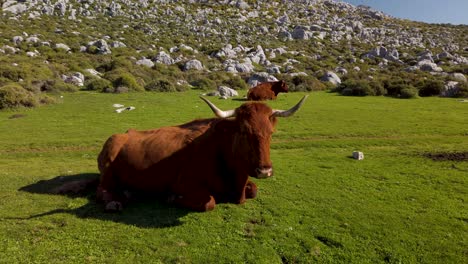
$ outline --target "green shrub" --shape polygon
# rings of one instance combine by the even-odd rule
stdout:
[[[381,81],[377,80],[374,80],[369,82],[370,87],[374,94],[373,95],[379,96],[384,95],[388,94],[387,93]]]
[[[21,67],[17,66],[9,65],[2,63],[2,65],[0,68],[0,77],[2,77],[16,82],[20,80],[18,79],[24,79],[26,75],[26,74]]]
[[[39,94],[38,97],[39,103],[43,105],[56,103],[57,102],[56,98],[42,93],[43,94]]]
[[[129,91],[144,91],[144,88],[140,85],[132,74],[125,72],[122,68],[117,70],[106,73],[104,77],[112,82],[113,86],[116,87],[127,87]]]
[[[357,96],[378,95],[382,95],[381,91],[381,87],[378,83],[374,83],[371,85],[369,81],[361,80],[348,79],[342,83],[335,89],[343,95],[348,96]]]
[[[444,82],[439,80],[427,80],[421,87],[419,90],[419,96],[436,96],[440,94],[444,89]]]
[[[400,95],[399,98],[407,99],[416,98],[418,97],[418,89],[412,86],[408,86],[404,88],[403,87],[400,91]]]
[[[127,73],[125,74],[121,74],[121,76],[114,82],[114,86],[118,87],[121,86],[128,87],[130,91],[144,91],[144,88],[140,85],[138,83],[135,78],[132,74]]]
[[[5,85],[13,82],[13,81],[7,78],[1,77],[0,78],[0,87],[4,86]]]
[[[237,75],[233,75],[229,73],[228,74],[228,79],[222,81],[221,84],[229,87],[235,90],[244,90],[249,88],[248,84],[239,76]]]
[[[194,86],[198,89],[205,90],[213,90],[217,88],[216,86],[216,82],[207,78],[203,77],[201,77],[201,78],[194,81],[191,84]]]
[[[89,90],[103,92],[107,89],[111,89],[112,87],[112,83],[108,80],[101,78],[89,78],[86,84],[86,90]]]
[[[289,90],[291,92],[296,92],[303,91],[301,92],[313,91],[326,90],[327,86],[323,83],[313,76],[299,75],[295,76],[293,76],[290,80],[288,84]]]
[[[458,84],[458,90],[454,96],[454,97],[463,98],[468,98],[468,83],[466,82],[462,82]]]
[[[173,92],[177,91],[176,87],[170,82],[168,80],[164,79],[157,79],[159,80],[155,80],[148,84],[144,87],[146,91],[161,92]]]
[[[36,81],[34,85],[36,85],[39,87],[40,91],[52,93],[67,92],[75,92],[79,90],[80,89],[76,86],[68,83],[66,83],[62,80],[58,79],[56,80]]]
[[[408,85],[401,79],[396,79],[388,80],[390,79],[385,79],[383,82],[384,89],[386,90],[386,94],[390,96],[394,96],[397,97],[401,94],[401,90],[407,88]]]
[[[21,106],[32,107],[36,106],[38,103],[37,97],[36,99],[33,94],[25,89],[21,86],[16,84],[8,84],[0,88],[0,109],[12,108]]]

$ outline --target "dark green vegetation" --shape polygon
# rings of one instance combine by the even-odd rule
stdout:
[[[198,90],[181,93],[143,93],[109,94],[82,92],[65,94],[59,103],[34,109],[23,108],[0,112],[0,262],[17,263],[291,263],[465,263],[468,256],[467,161],[447,160],[434,161],[432,157],[446,153],[456,156],[464,156],[468,147],[468,105],[455,99],[423,98],[416,100],[399,100],[387,97],[346,97],[324,92],[313,93],[296,116],[279,120],[271,148],[275,177],[265,180],[255,180],[259,188],[258,197],[243,205],[221,204],[212,212],[196,213],[168,206],[155,200],[130,205],[120,214],[107,214],[93,200],[93,194],[73,196],[51,195],[50,191],[57,183],[77,178],[94,177],[97,172],[96,157],[103,143],[110,134],[123,132],[129,128],[146,129],[182,123],[197,118],[211,117],[212,113],[198,97]],[[286,108],[299,100],[303,93],[280,94],[277,101],[268,103],[274,108]],[[137,110],[116,114],[111,106],[115,103],[135,106]],[[243,103],[236,100],[212,100],[222,108],[233,108]],[[349,157],[354,150],[363,151],[366,158],[360,162]]]

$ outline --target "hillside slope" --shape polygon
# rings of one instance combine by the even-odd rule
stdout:
[[[0,72],[0,86],[10,87],[0,91],[4,96],[20,89],[29,106],[46,100],[43,91],[69,91],[84,89],[112,92],[141,91],[183,91],[193,86],[203,89],[215,89],[219,84],[238,89],[246,88],[245,81],[252,86],[260,81],[285,79],[293,90],[319,90],[340,86],[335,90],[347,95],[388,95],[402,97],[432,95],[467,96],[466,77],[468,70],[468,26],[429,24],[394,18],[364,6],[355,6],[341,2],[324,0],[280,1],[216,1],[198,0],[184,1],[78,0],[16,1],[0,1],[2,8],[0,28],[0,62],[3,66]],[[0,100],[0,109],[24,102],[2,104]]]

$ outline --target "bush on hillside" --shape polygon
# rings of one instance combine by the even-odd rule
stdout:
[[[458,89],[454,96],[454,97],[463,98],[468,98],[468,83],[466,82],[460,82],[457,87]]]
[[[403,88],[400,90],[400,94],[399,98],[406,99],[410,99],[417,98],[418,96],[418,89],[412,86],[406,86],[408,87]]]
[[[16,84],[7,84],[7,85],[0,87],[0,109],[13,108],[21,106],[29,107],[33,107],[38,105],[38,101],[36,97],[30,92],[25,89],[21,86]]]
[[[382,84],[376,81],[357,80],[351,79],[347,79],[339,85],[335,90],[339,92],[343,95],[348,96],[366,96],[370,95],[374,96],[379,95],[385,95],[385,90],[382,85]]]
[[[390,79],[387,79],[383,80],[383,86],[386,91],[386,95],[391,96],[397,97],[401,94],[401,90],[402,90],[408,87],[408,85],[401,79],[394,78]]]
[[[422,85],[419,89],[419,96],[424,96],[422,97],[429,96],[437,96],[441,94],[441,93],[444,89],[444,82],[439,80],[427,80],[427,81],[422,84]]]
[[[303,75],[296,75],[298,76],[293,76],[288,84],[289,88],[289,91],[294,92],[302,92],[315,91],[326,90],[327,86],[323,83],[313,76]]]
[[[176,92],[177,90],[174,84],[169,81],[165,79],[158,79],[151,82],[144,87],[146,91],[159,92]]]
[[[86,86],[85,86],[87,90],[103,92],[107,90],[108,89],[112,89],[113,87],[111,82],[110,81],[103,78],[91,78],[86,82]]]
[[[195,89],[208,90],[213,90],[217,88],[216,82],[210,79],[203,77],[201,77],[201,78],[194,81],[191,84],[197,88]]]
[[[228,79],[223,80],[221,83],[221,84],[229,87],[235,90],[245,90],[249,88],[248,84],[239,76],[230,74],[228,74]]]
[[[127,87],[129,91],[144,91],[144,89],[137,81],[135,77],[131,74],[127,72],[122,69],[118,69],[113,71],[106,73],[104,77],[110,81],[111,81],[114,87]]]
[[[1,68],[0,66],[0,77],[8,79],[16,82],[20,80],[25,78],[26,74],[23,69],[23,68],[16,66],[3,64]]]

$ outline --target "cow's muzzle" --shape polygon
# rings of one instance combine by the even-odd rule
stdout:
[[[268,178],[272,176],[273,176],[273,168],[271,167],[260,167],[262,168],[257,168],[255,172],[256,172],[256,178],[262,179],[264,178]]]

